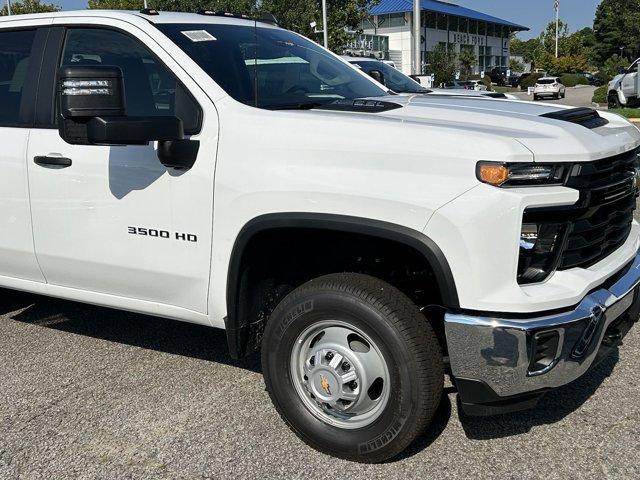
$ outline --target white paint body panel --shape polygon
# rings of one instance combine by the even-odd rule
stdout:
[[[10,240],[25,251],[24,278],[9,268],[0,271],[0,285],[92,303],[223,327],[226,314],[227,276],[233,245],[242,227],[259,215],[284,212],[330,213],[384,221],[425,233],[442,249],[452,270],[462,308],[500,312],[535,312],[574,305],[587,291],[601,284],[628,260],[639,247],[640,229],[636,224],[626,244],[594,267],[557,272],[545,284],[521,287],[516,282],[519,229],[525,207],[572,204],[579,197],[576,191],[562,187],[501,190],[479,184],[474,173],[478,160],[513,162],[582,162],[605,158],[640,146],[640,131],[616,115],[605,115],[611,123],[595,130],[539,116],[563,107],[474,97],[402,96],[386,97],[403,108],[377,114],[321,111],[266,111],[242,105],[228,96],[204,71],[148,22],[238,22],[242,20],[173,14],[145,18],[124,12],[73,12],[24,17],[26,21],[112,25],[128,31],[149,46],[189,89],[205,111],[199,158],[193,169],[179,175],[167,173],[157,161],[152,147],[79,147],[65,144],[54,130],[32,130],[27,153],[26,138],[22,138],[23,166],[19,166],[20,147],[13,149],[16,195],[21,195],[23,213],[29,213],[19,186],[21,171],[29,170],[36,252],[46,279],[34,267],[29,223],[22,222],[22,237]],[[127,226],[153,227],[198,234],[198,246],[171,245],[127,235]],[[43,170],[32,163],[32,156],[56,153],[74,159],[73,167],[66,170]],[[20,22],[0,20],[0,28]]]

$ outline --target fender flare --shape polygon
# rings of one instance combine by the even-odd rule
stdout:
[[[459,309],[459,300],[454,278],[447,260],[438,245],[421,232],[396,224],[365,218],[332,214],[296,212],[286,212],[261,215],[249,221],[240,231],[235,240],[228,267],[226,300],[227,304],[227,315],[225,323],[230,354],[234,359],[245,356],[249,332],[249,324],[238,316],[242,262],[245,249],[252,238],[257,234],[268,230],[288,228],[310,228],[362,234],[376,237],[400,243],[412,248],[423,255],[432,269],[441,292],[444,308]]]

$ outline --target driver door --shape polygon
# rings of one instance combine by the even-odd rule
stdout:
[[[640,63],[637,60],[630,68],[627,73],[623,79],[622,83],[622,87],[625,98],[637,97],[639,93],[637,90],[638,67]]]
[[[180,171],[165,167],[159,162],[153,141],[148,145],[101,146],[68,144],[61,137],[56,126],[56,102],[39,102],[38,116],[44,123],[31,131],[28,149],[28,168],[36,256],[48,284],[58,287],[64,287],[71,297],[98,295],[96,303],[117,303],[132,310],[185,318],[187,310],[206,315],[210,267],[212,220],[213,178],[216,154],[217,117],[211,114],[204,118],[202,106],[208,99],[186,74],[174,66],[172,70],[140,39],[122,31],[102,26],[70,26],[52,27],[46,58],[49,65],[43,73],[40,91],[55,92],[56,70],[63,66],[118,66],[123,74],[127,115],[150,116],[177,116],[183,121],[185,133],[196,139],[203,137],[196,162],[190,170]]]

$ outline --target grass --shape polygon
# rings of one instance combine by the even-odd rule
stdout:
[[[640,109],[626,108],[621,108],[619,109],[613,109],[609,110],[610,112],[615,113],[627,118],[640,118]]]

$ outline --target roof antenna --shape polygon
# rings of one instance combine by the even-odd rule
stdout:
[[[7,0],[7,10],[8,16],[10,16],[12,15],[11,10],[11,1],[9,0]]]

